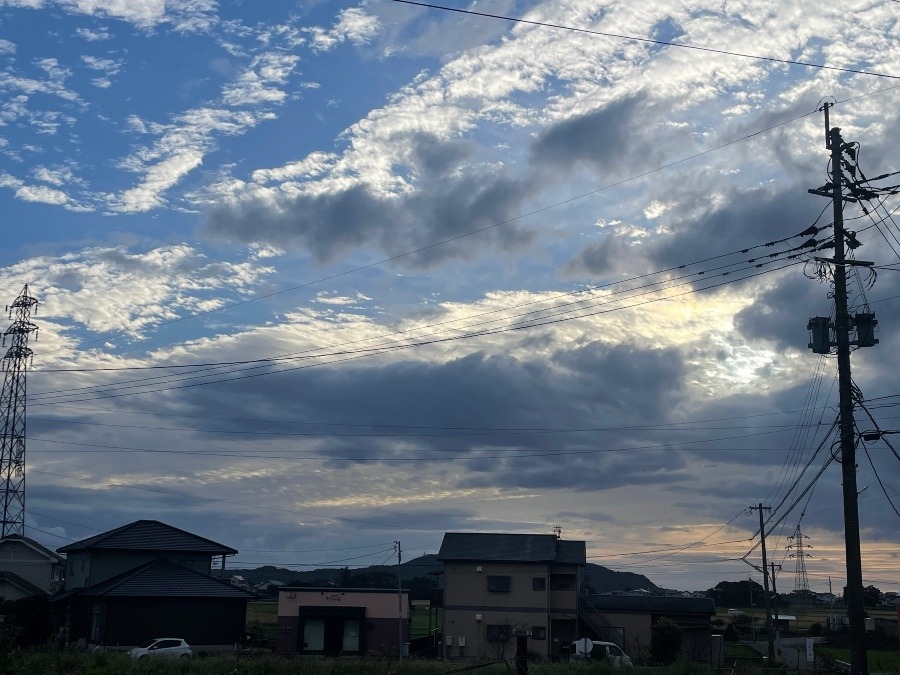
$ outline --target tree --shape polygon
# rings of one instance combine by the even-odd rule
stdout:
[[[880,603],[882,594],[880,590],[873,585],[863,588],[863,603],[865,607],[877,607]],[[845,603],[847,600],[847,587],[844,585],[843,594],[843,599]]]
[[[870,585],[864,588],[864,607],[876,607],[880,604],[882,595],[881,591],[873,585]]]
[[[677,659],[682,647],[682,639],[681,628],[672,620],[662,616],[651,629],[651,637],[650,648],[653,661],[662,665],[667,665],[672,663]]]
[[[706,591],[707,597],[713,598],[719,607],[748,607],[752,601],[753,605],[761,606],[764,602],[764,590],[760,584],[750,579],[737,582],[721,581],[714,587]]]

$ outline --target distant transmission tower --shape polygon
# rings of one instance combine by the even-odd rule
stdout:
[[[0,537],[16,534],[24,536],[25,439],[26,423],[26,370],[33,353],[28,344],[30,335],[37,332],[37,326],[30,322],[30,317],[39,302],[29,292],[26,284],[21,293],[7,309],[12,323],[2,335],[2,345],[6,346],[8,337],[9,347],[2,359],[3,387],[0,393],[0,481],[0,498],[3,507]]]
[[[799,522],[794,533],[788,538],[792,541],[786,548],[794,551],[789,556],[796,559],[795,581],[794,592],[800,591],[808,595],[809,589],[809,584],[805,560],[809,557],[813,557],[805,550],[812,547],[804,544],[804,540],[809,538],[802,534]]]

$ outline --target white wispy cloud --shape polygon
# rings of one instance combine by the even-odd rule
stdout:
[[[0,54],[14,54],[16,51],[16,44],[8,40],[4,39],[0,39]]]
[[[22,180],[7,173],[0,173],[0,188],[6,188],[12,190],[15,197],[21,201],[39,203],[63,207],[67,210],[77,212],[92,211],[91,207],[80,203],[61,190],[47,185],[29,185]]]
[[[152,146],[145,146],[122,161],[120,167],[143,175],[140,184],[110,199],[110,210],[124,212],[144,212],[160,206],[164,203],[162,194],[174,185],[186,174],[201,165],[204,156],[214,145],[215,134],[234,135],[242,134],[263,120],[271,117],[271,113],[259,113],[212,108],[198,108],[177,116],[171,125],[165,126],[160,139]]]
[[[136,252],[124,247],[92,247],[66,253],[60,256],[34,257],[3,269],[0,273],[7,288],[12,286],[12,279],[42,279],[42,314],[60,320],[73,321],[97,333],[127,331],[135,338],[150,327],[185,314],[219,308],[227,302],[225,291],[243,293],[271,273],[272,269],[257,262],[210,260],[197,248],[187,244],[176,244]],[[0,173],[0,186],[9,179]]]
[[[75,35],[89,42],[95,42],[109,40],[112,36],[110,32],[104,27],[96,29],[82,28],[75,29]]]
[[[180,0],[176,3],[168,3],[164,0],[0,0],[0,6],[8,6],[38,10],[51,7],[57,7],[70,13],[125,21],[143,29],[150,29],[161,24],[171,24],[176,30],[197,32],[209,30],[217,21],[216,11],[218,4],[216,0]],[[79,36],[88,39],[97,39],[104,31],[91,31],[83,29]]]
[[[264,103],[278,103],[284,100],[287,94],[280,86],[285,84],[299,60],[298,56],[284,53],[275,52],[258,55],[254,58],[248,68],[237,77],[236,81],[224,88],[222,94],[222,100],[227,106],[246,106]]]
[[[377,17],[367,14],[362,8],[349,8],[341,11],[335,24],[330,30],[317,27],[305,29],[309,32],[311,46],[314,51],[325,52],[345,42],[360,45],[370,42],[378,33],[381,24]]]

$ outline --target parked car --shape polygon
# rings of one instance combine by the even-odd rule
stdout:
[[[633,664],[629,656],[617,645],[611,642],[597,641],[593,641],[587,638],[583,638],[571,643],[571,654],[573,659],[595,660],[606,660],[614,667],[631,667]]]
[[[193,651],[186,641],[180,638],[155,638],[128,651],[128,655],[136,659],[143,659],[151,657],[180,658],[189,658],[193,656]]]

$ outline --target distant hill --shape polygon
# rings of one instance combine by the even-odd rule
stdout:
[[[238,575],[243,576],[251,585],[271,580],[275,580],[287,584],[339,584],[342,573],[341,569],[327,568],[305,571],[293,570],[271,566],[266,566],[253,569],[225,569],[225,576]],[[627,572],[619,572],[589,562],[584,571],[583,580],[599,593],[621,590],[645,589],[654,592],[660,589],[643,575]],[[437,559],[436,554],[427,554],[401,564],[401,580],[405,581],[412,578],[426,576],[430,573],[442,571],[443,566]],[[375,576],[381,574],[396,575],[397,565],[377,565],[368,567],[349,569],[352,575],[365,574]]]

